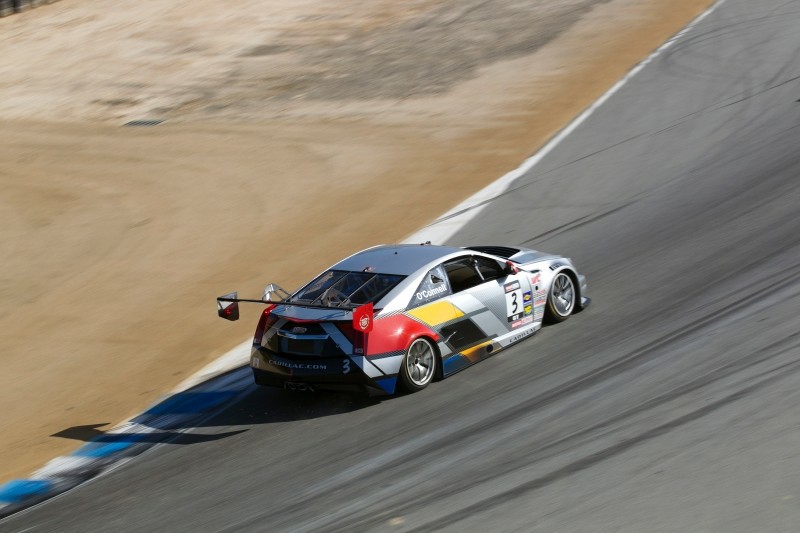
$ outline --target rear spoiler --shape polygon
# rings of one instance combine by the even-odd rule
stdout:
[[[238,298],[238,292],[235,291],[216,298],[218,310],[218,316],[229,321],[237,321],[240,317],[238,304],[242,302],[247,303],[256,303],[274,306],[279,305],[306,308],[342,311],[349,311],[353,313],[353,328],[364,333],[371,332],[374,314],[373,303],[369,303],[357,306],[353,305],[342,305],[336,306],[319,304],[295,302],[288,301],[290,294],[279,286],[271,283],[266,288],[261,299]],[[281,293],[286,295],[282,298],[275,298]]]

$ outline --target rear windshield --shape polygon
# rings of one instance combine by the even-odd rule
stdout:
[[[380,274],[365,272],[353,272],[332,270],[324,273],[295,294],[291,301],[335,306],[344,305],[361,305],[369,302],[376,303],[405,277],[400,275]]]

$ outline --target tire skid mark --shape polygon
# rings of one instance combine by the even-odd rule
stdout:
[[[715,80],[719,76],[713,76],[707,71],[678,64],[678,59],[689,50],[696,57],[700,54],[697,50],[702,45],[706,45],[711,42],[717,43],[721,38],[737,38],[741,37],[743,29],[784,21],[786,16],[799,14],[800,10],[790,10],[778,13],[784,5],[772,10],[772,14],[768,14],[730,22],[720,27],[697,33],[691,37],[684,39],[679,43],[671,48],[663,57],[664,65],[670,70],[676,71],[676,73],[695,77],[701,79],[710,79]]]
[[[792,285],[800,278],[800,265],[793,264],[776,272],[768,279],[761,279],[755,282],[748,281],[747,290],[739,289],[746,286],[743,282],[734,289],[712,299],[704,300],[702,304],[694,308],[687,308],[686,299],[675,300],[672,307],[680,314],[672,320],[678,325],[668,332],[621,357],[610,362],[604,367],[598,368],[595,372],[604,372],[608,368],[634,360],[644,352],[652,350],[669,343],[672,339],[690,335],[703,328],[712,321],[732,315],[752,305],[754,298],[768,295]],[[651,321],[652,316],[639,312],[629,316],[620,316],[632,329]],[[796,242],[789,246],[752,262],[751,266],[761,263],[763,267],[755,270],[766,271],[767,260],[787,255],[787,251],[796,247]],[[692,312],[716,306],[721,304],[719,308],[687,324],[676,322]],[[700,283],[699,287],[687,284],[684,288],[685,293],[696,295],[704,289],[709,288],[707,281],[701,280],[694,283]],[[673,318],[665,315],[667,309],[662,307],[662,315],[665,321]],[[586,375],[576,378],[576,382],[591,376]],[[604,278],[597,278],[596,284],[601,284]],[[728,304],[722,303],[733,298],[735,301]],[[747,271],[738,272],[747,277]],[[726,278],[736,277],[736,272]]]
[[[728,167],[737,162],[747,162],[753,160],[758,153],[774,147],[775,143],[786,139],[785,132],[790,131],[798,126],[795,126],[786,130],[764,135],[760,131],[758,140],[749,142],[747,148],[728,153],[716,154],[705,163],[691,169],[690,174],[710,173],[716,171],[716,169]],[[794,150],[788,150],[777,159],[770,162],[768,169],[760,169],[761,174],[766,178],[773,177],[777,179],[782,171],[789,170],[796,161],[798,156]],[[729,138],[739,132],[733,132],[725,138]],[[724,125],[719,128],[724,130]]]
[[[736,98],[736,100],[708,106],[687,114],[660,128],[641,132],[593,151],[583,154],[557,166],[538,173],[537,177],[527,180],[523,183],[510,187],[492,197],[442,217],[437,222],[457,217],[471,210],[485,206],[497,200],[507,197],[512,197],[524,189],[540,184],[544,177],[570,166],[641,139],[652,138],[684,125],[689,122],[737,104],[743,103],[752,98],[789,84],[800,79],[800,75],[770,84],[767,88],[754,92],[742,92],[724,99]],[[547,240],[566,231],[606,217],[648,196],[653,192],[678,182],[693,179],[702,168],[697,168],[685,174],[663,182],[656,187],[633,196],[629,202],[594,216],[587,215],[524,241],[523,245],[531,243],[539,239]],[[752,156],[753,152],[769,147],[774,139],[783,137],[784,131],[773,134],[771,138],[763,140],[756,149],[745,154],[737,153],[729,160],[716,161],[716,164],[728,164],[732,161]],[[728,128],[728,121],[721,121],[715,131],[730,131],[729,137],[740,134],[737,128]]]
[[[708,16],[728,0],[716,0],[712,6],[702,13],[643,60],[636,65],[621,79],[592,104],[555,135],[542,147],[524,162],[521,166],[505,175],[472,196],[410,237],[406,242],[418,242],[426,240],[437,241],[446,241],[452,237],[457,229],[464,226],[484,208],[495,200],[540,181],[532,177],[528,178],[524,184],[516,188],[512,188],[513,183],[530,171],[568,136],[578,128],[604,104],[642,70],[680,41]],[[453,219],[469,215],[457,225],[452,224]]]
[[[689,383],[674,388],[644,402],[636,407],[623,411],[588,428],[540,445],[533,442],[505,459],[503,468],[498,470],[497,465],[484,466],[484,474],[471,470],[468,485],[452,484],[446,487],[437,486],[430,493],[416,488],[412,491],[413,498],[399,505],[396,501],[392,508],[392,515],[401,515],[434,496],[439,499],[468,491],[472,488],[502,477],[519,469],[573,450],[604,435],[590,435],[598,430],[620,422],[684,396],[797,349],[800,345],[797,339],[800,332],[795,332],[766,346],[719,367],[714,368]],[[644,440],[658,436],[673,428],[711,412],[703,408],[642,434],[645,438],[637,437],[625,440],[620,448],[615,447],[590,455],[591,463],[574,471],[568,467],[557,470],[565,475],[581,470],[611,455],[615,455]],[[480,423],[457,438],[467,452],[460,460],[467,459],[469,455],[480,454],[483,447],[471,452],[470,439],[477,439],[479,433],[501,433],[501,424],[493,419],[488,424]],[[797,367],[800,362],[789,362],[742,379],[744,383]],[[337,529],[359,528],[381,523],[372,516],[357,522],[335,523]],[[407,457],[396,465],[386,465],[378,471],[368,472],[360,481],[369,482],[370,475],[380,475],[388,469],[397,468],[401,474],[408,461]],[[714,404],[712,411],[745,395],[737,392]],[[564,476],[549,475],[534,482],[535,488],[539,488]],[[400,482],[393,485],[393,492],[414,487],[413,479],[406,483]],[[418,453],[426,454],[435,453],[435,449],[421,451],[415,447]],[[619,426],[606,432],[610,434],[625,429]],[[726,318],[729,313],[715,313],[718,319]],[[519,416],[514,416],[510,424],[519,424]],[[368,501],[361,500],[358,505],[368,507]],[[784,300],[796,296],[795,292],[780,299]],[[741,391],[749,391],[753,387],[745,386]],[[499,501],[506,502],[508,497],[502,496]],[[747,316],[740,316],[737,320],[747,320]],[[320,527],[321,523],[315,523],[311,528]],[[441,465],[442,471],[446,470],[446,465]],[[555,453],[546,453],[557,448]],[[533,410],[542,407],[538,404]],[[433,527],[439,527],[438,521]],[[568,446],[563,446],[577,440]],[[529,451],[533,445],[534,451]]]
[[[592,223],[617,213],[622,210],[635,203],[635,201],[630,201],[623,204],[592,216],[588,215],[579,218],[530,238],[520,244],[520,246],[528,246],[535,242],[543,242],[563,233]]]
[[[477,476],[474,471],[469,475],[473,486],[496,479],[513,472],[522,467],[557,456],[576,449],[604,435],[596,435],[597,431],[607,427],[607,434],[624,430],[624,425],[612,429],[611,426],[695,392],[724,379],[800,348],[800,341],[782,348],[782,345],[797,337],[800,333],[795,333],[756,352],[750,353],[722,366],[711,370],[699,378],[654,397],[637,406],[618,413],[593,425],[556,439],[542,445],[537,445],[534,451],[521,450],[522,457],[508,457],[504,462],[504,468],[491,467],[491,472]],[[793,366],[796,363],[792,362],[773,367],[743,380],[750,381]],[[437,490],[437,495],[450,495],[460,491]],[[554,449],[554,453],[545,453]]]
[[[485,512],[496,506],[501,505],[574,474],[582,471],[689,423],[699,419],[748,395],[791,375],[800,369],[800,361],[793,361],[777,366],[749,378],[750,384],[716,401],[617,443],[592,453],[539,477],[492,496],[477,503],[453,512],[407,531],[430,531],[445,527],[451,527],[469,516]],[[432,497],[442,500],[447,497],[467,492],[487,481],[500,478],[516,469],[510,468],[495,475],[476,478],[471,474],[469,486],[451,486],[447,488],[438,487],[428,492],[416,489],[412,492],[413,498],[404,500],[401,505],[395,500],[391,510],[372,513],[368,501],[361,501],[357,507],[370,515],[359,517],[357,512],[337,521],[317,521],[310,530],[323,526],[339,531],[363,530],[383,524],[393,516],[412,515],[412,511]],[[800,344],[796,342],[779,350],[767,359],[781,355],[796,349]],[[772,344],[774,348],[786,342],[788,338]],[[750,353],[744,360],[758,353]],[[798,334],[793,334],[789,338],[795,338]]]
[[[800,266],[792,266],[781,271],[782,277],[776,281],[773,277],[757,286],[751,287],[752,293],[745,295],[739,294],[736,301],[710,313],[690,326],[682,326],[609,363],[557,387],[541,393],[500,413],[492,413],[491,417],[453,430],[444,428],[433,436],[427,434],[405,443],[402,450],[394,449],[378,458],[365,458],[362,464],[340,474],[335,482],[326,482],[310,488],[303,496],[280,508],[254,518],[254,522],[296,515],[303,516],[304,510],[313,502],[319,503],[319,498],[349,486],[357,479],[361,483],[368,483],[371,478],[384,475],[388,471],[397,471],[402,475],[410,461],[417,457],[434,455],[447,448],[452,442],[461,442],[461,454],[447,453],[447,462],[455,462],[475,453],[471,448],[470,443],[480,439],[484,435],[493,433],[499,435],[504,427],[513,427],[519,424],[519,420],[556,402],[598,384],[659,355],[663,350],[685,338],[701,332],[715,322],[731,318],[745,310],[745,315],[737,318],[742,320],[754,310],[752,297],[778,291],[797,282],[800,277]],[[730,374],[765,361],[775,356],[766,356],[761,360],[751,354],[721,368],[731,367]],[[391,491],[395,493],[399,490],[413,488],[418,482],[410,478],[393,484]],[[357,508],[366,507],[369,501],[381,498],[381,490],[359,500]],[[703,387],[703,383],[697,383],[693,386],[686,386],[681,395]],[[795,295],[781,292],[779,302]],[[787,338],[769,346],[764,349],[779,347]],[[446,470],[446,462],[440,462],[437,469]],[[753,363],[740,368],[735,367],[747,362],[749,357]],[[310,531],[321,525],[316,522],[309,526]],[[762,300],[762,305],[771,305],[775,303]],[[243,528],[250,521],[236,525]],[[441,489],[436,494],[444,494],[448,491]],[[713,383],[717,379],[709,379],[706,384]],[[662,399],[662,403],[670,399]],[[627,416],[633,416],[636,411]]]
[[[481,513],[558,481],[564,478],[580,472],[667,433],[684,425],[702,418],[719,409],[792,375],[788,370],[795,372],[800,370],[800,361],[795,361],[771,370],[767,373],[772,374],[751,385],[684,415],[609,447],[572,462],[545,475],[519,485],[449,514],[408,531],[430,531],[452,525],[476,514]],[[394,514],[397,514],[397,508],[393,508]],[[347,525],[355,527],[356,523]],[[367,525],[362,522],[358,526]]]
[[[737,293],[738,300],[706,315],[688,326],[681,325],[673,330],[614,360],[600,367],[571,380],[562,385],[533,398],[516,408],[513,413],[507,413],[507,417],[512,418],[534,406],[543,406],[563,396],[584,386],[599,382],[608,375],[616,371],[630,368],[642,358],[658,350],[683,337],[687,337],[702,330],[715,321],[730,317],[736,313],[752,306],[753,298],[757,295],[762,295],[768,292],[773,292],[791,285],[800,279],[800,264],[785,269],[780,273],[789,272],[786,276],[776,280],[772,279],[762,281],[762,283],[753,285],[748,293]]]
[[[749,272],[757,270],[756,266],[760,264],[763,265],[773,259],[786,255],[788,250],[792,250],[800,245],[800,235],[796,242],[791,245],[775,251],[766,255],[755,257],[750,263],[745,263],[740,268],[732,269],[727,273],[716,277],[716,283],[720,285],[733,281],[738,277],[747,276]],[[791,285],[800,275],[800,268],[795,264],[774,272],[773,276],[783,276],[778,281],[780,289]],[[739,292],[730,293],[705,301],[699,306],[686,311],[687,313],[713,307],[733,296],[739,295]],[[749,299],[757,295],[758,291],[754,291],[744,296]]]

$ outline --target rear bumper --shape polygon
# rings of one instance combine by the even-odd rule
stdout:
[[[254,347],[250,360],[250,365],[254,375],[255,382],[259,385],[283,388],[293,390],[350,392],[367,394],[371,396],[393,394],[396,378],[373,379],[366,375],[352,359],[346,356],[329,358],[311,358],[280,355],[260,347]]]

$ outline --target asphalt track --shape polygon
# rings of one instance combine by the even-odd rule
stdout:
[[[800,519],[800,147],[800,1],[730,0],[632,79],[560,145],[453,238],[453,244],[511,242],[571,256],[588,276],[594,306],[563,324],[545,328],[532,339],[419,393],[371,403],[344,396],[294,394],[255,387],[192,434],[223,435],[218,439],[184,439],[158,447],[118,469],[42,505],[0,522],[2,531],[328,531],[797,531]]]

